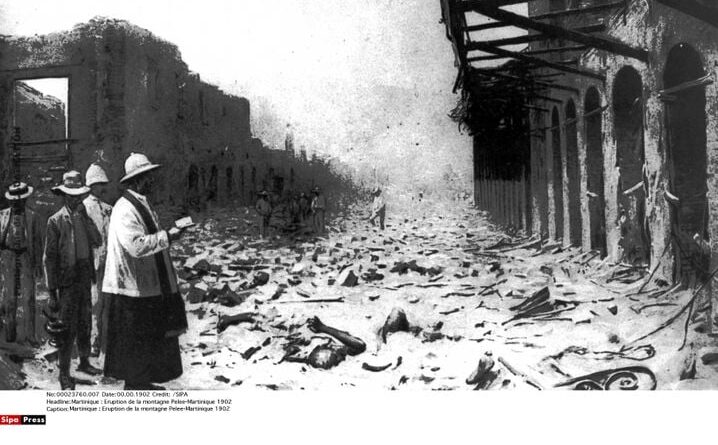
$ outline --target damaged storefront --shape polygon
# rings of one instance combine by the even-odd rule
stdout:
[[[442,2],[443,19],[455,52],[462,99],[453,116],[471,130],[475,143],[475,196],[478,207],[489,211],[496,222],[507,227],[524,228],[535,237],[600,253],[610,261],[645,268],[669,280],[691,285],[707,275],[710,264],[707,252],[698,248],[702,241],[713,243],[718,240],[716,162],[716,89],[713,70],[718,58],[718,9],[712,2],[693,0],[578,1],[566,0],[447,0]],[[506,180],[520,192],[506,191],[500,183]],[[515,214],[523,216],[517,226]]]

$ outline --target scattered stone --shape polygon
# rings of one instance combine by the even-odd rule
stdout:
[[[381,338],[385,342],[388,335],[397,332],[409,332],[411,327],[408,320],[405,312],[403,309],[395,307],[390,313],[380,331]]]
[[[348,287],[353,287],[357,285],[359,281],[358,282],[358,277],[354,273],[354,272],[351,268],[347,268],[342,271],[337,278],[336,282],[341,286]]]

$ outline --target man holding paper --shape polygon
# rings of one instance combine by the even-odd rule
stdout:
[[[104,375],[125,381],[125,390],[156,390],[164,388],[155,384],[175,379],[183,373],[178,338],[187,328],[186,314],[169,252],[170,243],[180,238],[187,226],[186,222],[182,222],[183,228],[173,227],[168,230],[162,230],[148,197],[153,189],[154,171],[161,166],[151,163],[144,154],[132,153],[125,162],[125,175],[120,181],[127,186],[127,190],[114,206],[109,225],[106,266],[102,292],[109,295],[110,303]]]

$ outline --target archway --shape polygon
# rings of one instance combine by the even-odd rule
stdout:
[[[549,232],[549,186],[550,188],[549,173],[551,170],[548,161],[548,146],[545,131],[535,137],[540,138],[538,143],[541,149],[537,151],[536,165],[533,169],[538,190],[534,190],[535,195],[537,202],[538,213],[539,233],[542,239],[546,237]],[[546,116],[542,113],[536,113],[534,124],[534,128],[546,128]]]
[[[226,170],[226,192],[228,197],[231,197],[233,195],[234,187],[233,168],[231,167],[227,167]]]
[[[643,171],[645,156],[643,134],[643,121],[642,80],[637,71],[631,67],[624,67],[617,73],[613,90],[614,126],[617,154],[617,165],[619,172],[618,205],[618,221],[621,233],[619,244],[622,250],[622,260],[634,264],[647,264],[650,260],[650,242],[645,220],[646,196]]]
[[[669,185],[672,193],[678,198],[678,202],[673,204],[671,210],[671,224],[677,251],[675,278],[689,285],[695,272],[705,269],[706,258],[691,257],[692,251],[689,247],[689,241],[695,233],[707,240],[708,236],[707,167],[706,132],[706,99],[705,90],[701,87],[694,87],[670,93],[669,97],[665,97]],[[664,73],[664,88],[672,88],[704,76],[703,64],[700,56],[690,45],[680,44],[672,48],[669,54]]]
[[[555,106],[552,113],[551,125],[552,169],[552,183],[554,210],[555,234],[556,240],[561,240],[564,234],[563,225],[564,227],[563,208],[563,179],[562,168],[561,145],[561,132],[559,114],[558,110]]]
[[[591,249],[600,251],[603,258],[607,253],[605,215],[604,176],[604,160],[602,138],[602,130],[601,99],[597,89],[591,86],[585,96],[584,108],[586,116],[584,120],[585,130],[587,178],[588,204],[590,227],[590,241]]]
[[[565,118],[566,122],[566,178],[567,182],[570,237],[570,241],[572,245],[581,245],[582,237],[582,224],[581,211],[580,188],[580,172],[578,148],[578,140],[576,116],[576,109],[574,101],[570,99],[566,106]]]
[[[199,184],[200,176],[198,167],[193,164],[189,166],[188,175],[188,185],[187,202],[188,206],[194,210],[199,210],[200,194],[199,188]]]
[[[218,189],[218,169],[216,165],[213,165],[210,170],[210,175],[207,188],[207,201],[216,201],[217,197]]]

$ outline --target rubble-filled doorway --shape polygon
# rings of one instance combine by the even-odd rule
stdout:
[[[190,208],[194,210],[199,210],[200,197],[199,182],[200,179],[198,166],[191,164],[188,170],[188,180],[187,203]]]
[[[555,239],[559,240],[563,239],[564,232],[563,228],[564,224],[563,211],[563,179],[561,149],[561,132],[559,114],[558,110],[555,106],[552,113],[551,126],[552,168],[552,185],[554,209]]]
[[[706,97],[704,88],[691,83],[705,75],[700,55],[687,44],[679,44],[670,50],[664,73],[664,88],[675,90],[663,96],[666,107],[666,129],[668,145],[667,154],[670,193],[679,199],[673,203],[671,213],[673,240],[676,247],[676,266],[674,279],[690,285],[696,273],[708,268],[708,259],[690,247],[690,241],[695,234],[708,241],[707,163],[706,130]]]
[[[537,168],[534,168],[538,187],[536,194],[538,211],[539,233],[542,239],[547,237],[549,232],[549,207],[549,188],[548,172],[550,171],[547,160],[548,156],[546,150],[547,145],[545,133],[542,132],[534,136],[539,139],[541,149],[537,151]],[[542,128],[546,127],[546,119],[544,114],[540,113],[536,113],[536,117],[534,123],[534,128]]]
[[[601,100],[598,90],[594,87],[590,87],[586,93],[584,105],[585,115],[584,123],[585,127],[587,183],[589,217],[590,225],[590,243],[591,249],[600,251],[603,258],[607,252],[605,217],[604,172],[604,160],[602,138],[602,127]]]
[[[643,117],[642,80],[637,71],[631,67],[624,67],[617,73],[613,90],[614,126],[617,155],[617,165],[619,173],[618,202],[618,223],[621,236],[619,242],[622,260],[631,264],[644,265],[650,263],[650,239],[645,220],[646,196],[643,171],[645,162]]]
[[[580,246],[582,241],[582,227],[581,210],[580,187],[580,172],[578,148],[578,140],[576,115],[576,108],[573,100],[569,100],[565,108],[566,130],[566,171],[568,206],[568,211],[570,234],[570,243],[575,246]]]
[[[216,202],[217,198],[218,190],[218,169],[216,165],[213,165],[210,169],[210,173],[207,190],[207,202]]]
[[[232,197],[234,189],[233,178],[233,168],[231,167],[227,167],[226,170],[226,189],[227,197]]]

